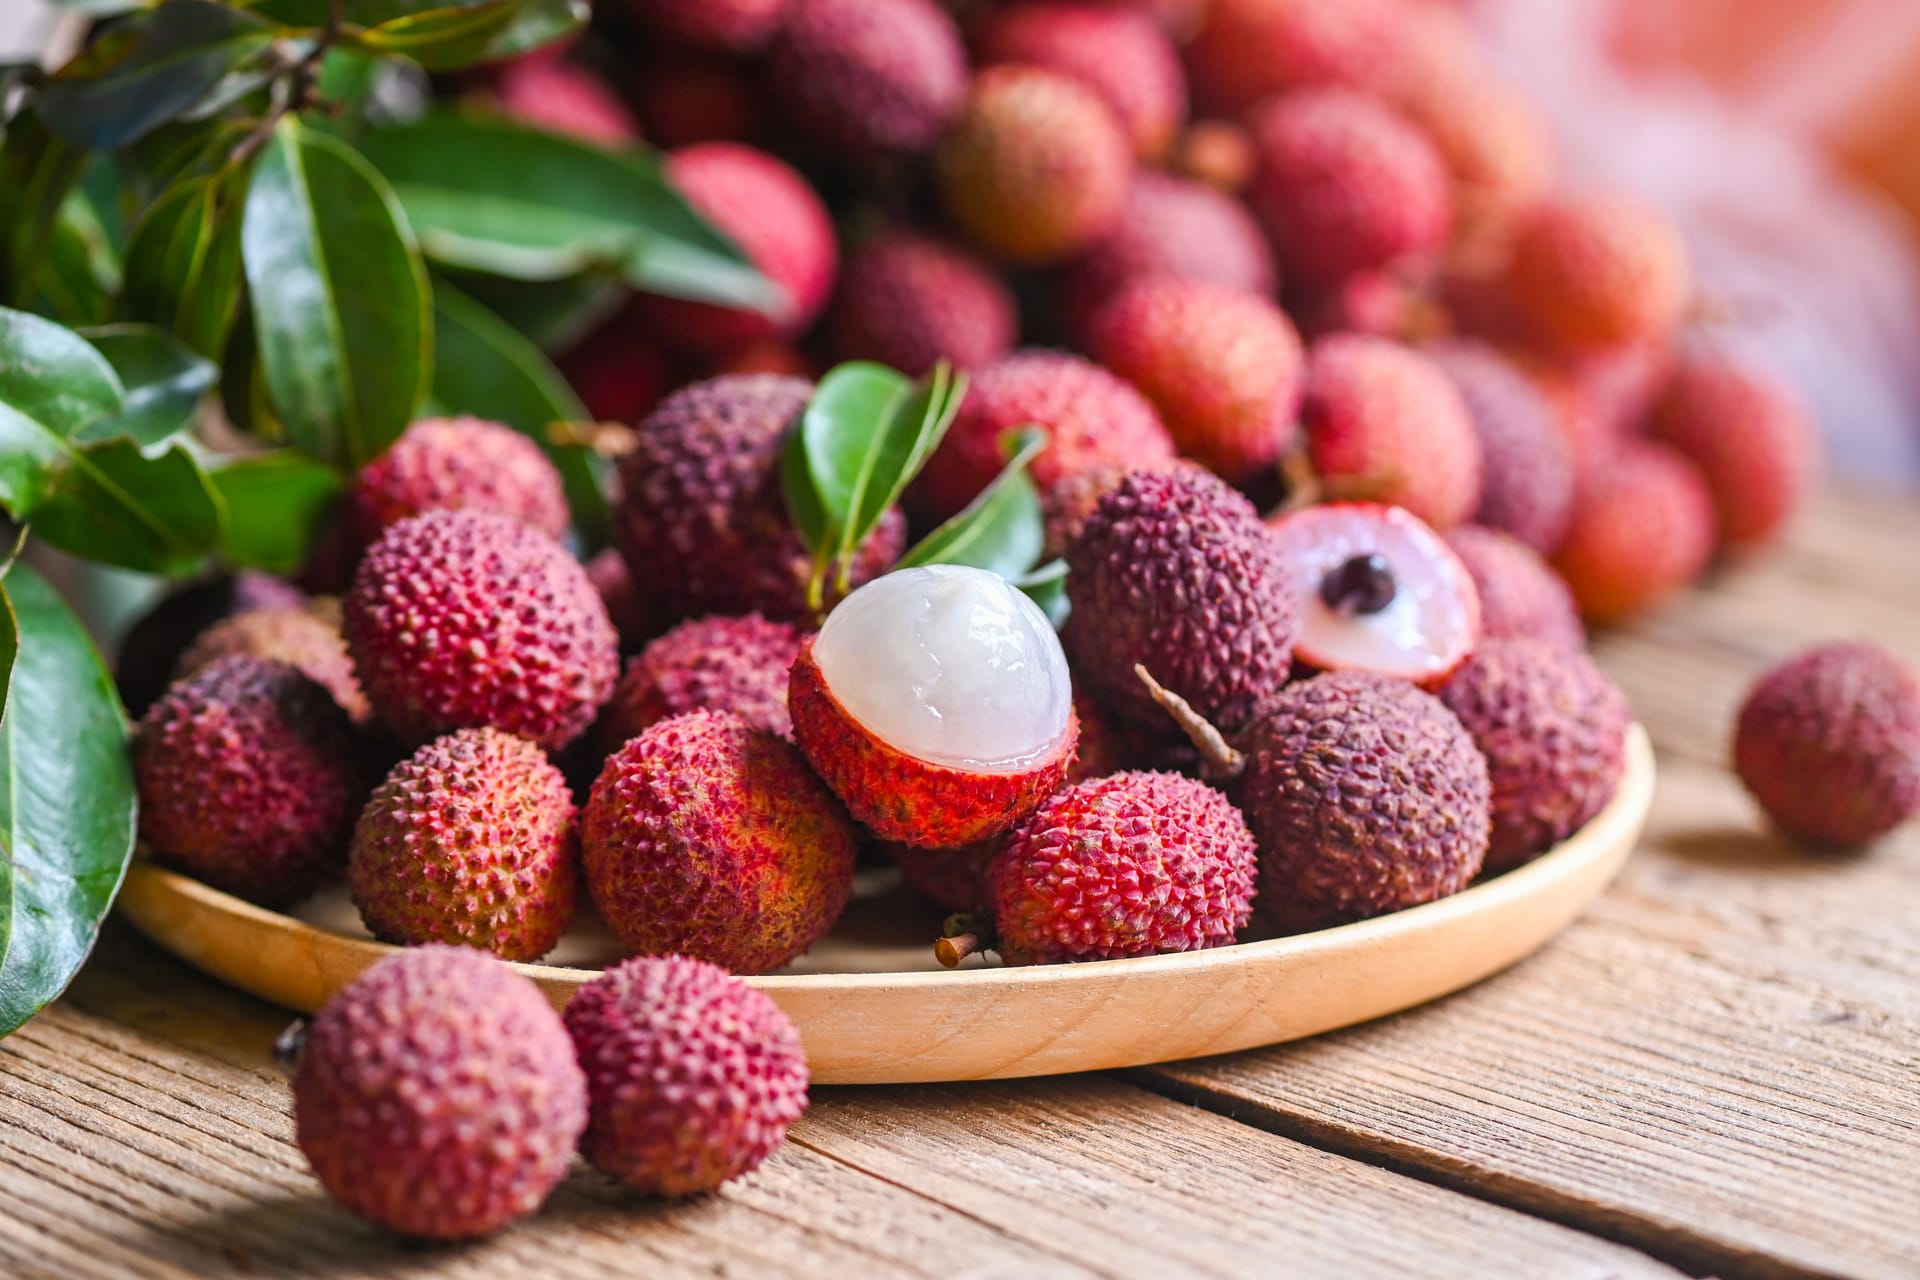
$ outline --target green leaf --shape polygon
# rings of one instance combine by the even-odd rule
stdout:
[[[120,414],[93,422],[74,438],[80,443],[93,443],[124,435],[144,449],[156,445],[190,426],[202,396],[216,384],[217,367],[159,329],[144,324],[116,324],[89,330],[84,335],[114,368],[124,389],[124,406]]]
[[[278,574],[295,573],[303,564],[319,528],[344,484],[340,473],[325,464],[287,449],[237,458],[209,472],[209,478],[222,499],[227,516],[217,548],[220,557],[232,566],[256,568]]]
[[[127,12],[143,7],[150,0],[50,0],[55,6],[94,17],[105,17]]]
[[[404,216],[379,173],[343,142],[307,129],[290,116],[280,122],[260,158],[246,202],[241,247],[260,361],[275,412],[294,447],[339,465],[359,465],[379,453],[412,420],[425,394],[432,365],[432,320],[428,282]]]
[[[76,188],[63,203],[34,284],[32,309],[71,326],[102,324],[111,314],[113,301],[120,288],[120,262],[98,214],[85,192]]]
[[[21,306],[35,299],[37,279],[44,270],[57,223],[68,195],[80,179],[87,165],[87,154],[48,130],[38,114],[24,110],[7,123],[4,140],[0,145],[0,298]]]
[[[18,626],[4,587],[4,573],[0,573],[0,721],[3,721],[10,690],[12,676],[18,653]],[[0,919],[10,919],[4,900],[6,893],[4,880],[0,878]],[[4,958],[5,944],[0,941],[0,959]],[[12,563],[10,558],[4,566],[5,571],[10,572]]]
[[[442,279],[454,279],[460,288],[545,351],[555,353],[570,350],[596,328],[617,313],[630,294],[616,277],[600,273],[583,274],[552,281],[524,281],[479,273],[442,271],[435,274]]]
[[[136,796],[126,739],[126,727],[108,672],[84,629],[50,587],[27,566],[17,564],[0,587],[17,625],[18,647],[4,718],[0,718],[0,1037],[12,1031],[61,993],[87,957],[131,857],[135,833]]]
[[[95,420],[122,412],[124,389],[108,360],[77,334],[48,320],[0,307],[0,502],[17,520],[28,520],[48,497],[74,449],[73,439]]]
[[[191,453],[177,445],[154,457],[147,457],[136,442],[123,437],[84,447],[73,454],[50,494],[34,515],[33,530],[38,538],[78,556],[143,572],[180,576],[193,572],[217,543],[223,514],[218,496]]]
[[[123,302],[128,315],[163,327],[202,355],[217,357],[225,345],[234,320],[241,287],[241,253],[243,218],[250,174],[244,168],[185,180],[169,189],[131,229],[126,256]]]
[[[349,33],[351,43],[375,53],[406,56],[431,71],[455,70],[478,62],[494,62],[515,56],[579,30],[592,14],[587,0],[470,0],[467,4],[437,5],[413,14]]]
[[[966,565],[991,570],[1010,580],[1017,579],[1033,566],[1044,546],[1044,520],[1037,490],[1027,472],[1028,465],[1045,449],[1049,438],[1044,430],[1029,428],[1014,435],[1012,456],[997,477],[963,509],[929,534],[900,560],[900,567],[929,564]]]
[[[835,366],[820,380],[800,421],[799,436],[811,480],[834,544],[816,548],[835,554],[872,475],[889,425],[895,421],[896,410],[913,394],[914,385],[906,376],[886,366],[866,361],[854,361]]]
[[[1064,625],[1071,608],[1066,589],[1068,567],[1064,559],[1056,559],[1036,568],[1019,579],[1015,584],[1043,610],[1056,632]]]

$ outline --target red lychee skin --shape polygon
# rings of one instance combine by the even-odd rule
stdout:
[[[1584,649],[1585,635],[1571,590],[1542,556],[1509,533],[1467,524],[1446,533],[1446,540],[1473,580],[1480,599],[1483,639],[1532,639],[1570,650]]]
[[[1086,320],[1119,289],[1143,277],[1161,276],[1208,281],[1264,296],[1272,295],[1277,285],[1272,253],[1259,226],[1244,205],[1210,186],[1150,170],[1137,173],[1115,226],[1069,265],[1062,282],[1062,300],[1069,324],[1076,334],[1084,334]]]
[[[792,626],[748,615],[707,617],[685,621],[650,643],[628,664],[603,715],[600,734],[612,750],[660,720],[702,709],[734,712],[751,725],[790,738],[792,727],[786,704],[789,673],[804,634]]]
[[[1262,917],[1288,933],[1324,928],[1432,901],[1463,889],[1482,868],[1490,837],[1490,784],[1487,764],[1464,725],[1436,698],[1402,681],[1368,673],[1344,672],[1319,676],[1286,688],[1242,743],[1249,763],[1234,792],[1260,847],[1259,901]]]
[[[1503,283],[1516,306],[1548,339],[1572,349],[1613,346],[1660,337],[1673,329],[1689,300],[1689,272],[1685,247],[1677,231],[1660,216],[1625,201],[1602,197],[1563,196],[1539,202],[1518,229]]]
[[[792,0],[789,14],[771,48],[768,69],[770,88],[787,124],[824,147],[871,157],[914,155],[930,149],[966,99],[968,70],[964,45],[951,16],[932,0]]]
[[[1229,735],[1241,730],[1288,678],[1296,625],[1290,582],[1251,503],[1212,476],[1192,471],[1132,473],[1106,495],[1068,550],[1068,593],[1073,609],[1061,636],[1080,688],[1100,699],[1117,718],[1149,730],[1167,731],[1171,722],[1135,674],[1142,663],[1162,686],[1187,700],[1198,713]]]
[[[697,60],[679,49],[646,64],[634,88],[641,123],[647,138],[656,146],[675,149],[713,141],[755,142],[762,133],[761,105],[739,64],[727,59]]]
[[[365,793],[351,724],[326,690],[289,664],[247,655],[219,658],[172,686],[145,714],[133,739],[132,762],[140,801],[139,832],[159,861],[229,893],[266,907],[298,902],[338,869],[355,810]]]
[[[1788,833],[1816,845],[1846,847],[1869,843],[1920,813],[1920,675],[1879,646],[1858,642],[1827,644],[1802,653],[1762,674],[1749,692],[1739,714],[1733,746],[1734,765],[1742,781],[1772,820]]]
[[[1312,85],[1337,84],[1371,87],[1393,63],[1404,14],[1395,0],[1212,0],[1204,25],[1185,51],[1194,95],[1210,110],[1223,115],[1234,115],[1275,94]]]
[[[1080,734],[1077,717],[1051,752],[1011,772],[977,772],[930,762],[905,754],[879,738],[852,716],[829,689],[813,656],[813,637],[805,639],[792,669],[788,700],[796,741],[815,771],[858,821],[884,839],[927,849],[960,846],[1001,834],[1027,815],[1065,780],[1074,758]]]
[[[970,254],[943,241],[906,230],[892,230],[877,236],[849,257],[827,326],[833,347],[840,360],[872,359],[915,377],[928,373],[941,358],[962,369],[983,367],[1005,356],[1018,339],[1018,315],[1013,295],[997,274]]]
[[[1248,199],[1270,233],[1285,278],[1295,286],[1325,289],[1358,271],[1434,255],[1446,244],[1452,225],[1451,187],[1440,157],[1418,130],[1376,100],[1344,89],[1316,89],[1287,95],[1258,107],[1248,118],[1258,160]]]
[[[732,142],[711,142],[684,148],[666,157],[667,177],[689,203],[743,250],[750,262],[785,295],[769,314],[665,297],[646,297],[643,308],[653,332],[685,352],[711,356],[763,339],[793,339],[806,331],[831,294],[839,254],[829,213],[817,194],[797,172],[766,152]]]
[[[535,1211],[565,1176],[588,1117],[586,1080],[560,1017],[534,984],[478,950],[436,945],[407,950],[377,963],[333,997],[312,1021],[292,1085],[296,1139],[326,1190],[352,1212],[406,1236],[449,1240],[486,1236]]]
[[[665,630],[657,605],[637,585],[617,548],[607,548],[597,553],[585,563],[586,572],[599,595],[618,634],[622,650],[636,650]]]
[[[1099,362],[1140,389],[1155,405],[1178,450],[1231,480],[1243,480],[1274,464],[1293,439],[1301,378],[1301,347],[1297,331],[1277,305],[1258,295],[1203,281],[1150,278],[1128,285],[1096,312],[1089,325],[1088,347]]]
[[[1130,766],[1143,753],[1140,737],[1133,729],[1120,723],[1094,697],[1081,693],[1075,695],[1073,702],[1080,729],[1080,737],[1075,758],[1067,774],[1067,782],[1079,782],[1119,772]]]
[[[175,679],[185,678],[220,658],[240,654],[289,663],[326,689],[355,724],[365,724],[371,711],[353,671],[352,663],[338,626],[323,616],[309,603],[243,611],[213,624],[182,652],[175,668]]]
[[[1351,274],[1332,288],[1298,305],[1303,331],[1314,339],[1336,333],[1353,333],[1410,341],[1444,325],[1436,322],[1434,309],[1419,285],[1404,279],[1393,269],[1368,269]]]
[[[1073,962],[1200,950],[1230,944],[1251,915],[1257,857],[1255,843],[1244,819],[1220,791],[1172,772],[1127,772],[1073,785],[1054,795],[1011,835],[986,872],[1000,955],[1010,965]]]
[[[629,958],[581,988],[570,1000],[563,1016],[587,1079],[591,1118],[581,1143],[582,1154],[600,1171],[647,1195],[684,1196],[709,1191],[754,1169],[776,1150],[808,1105],[809,1073],[801,1040],[791,1021],[770,998],[711,964],[679,956]]]
[[[893,842],[884,843],[883,850],[898,868],[906,884],[922,896],[948,911],[969,912],[990,909],[990,897],[986,879],[987,868],[1005,843],[1004,837],[997,837],[954,848],[924,849]]]
[[[1604,808],[1613,795],[1625,766],[1625,744],[1631,716],[1624,694],[1582,653],[1534,640],[1485,640],[1440,692],[1441,700],[1464,724],[1487,761],[1491,781],[1492,835],[1482,871],[1492,875],[1525,863],[1577,831]]]
[[[430,512],[396,524],[366,553],[344,603],[344,630],[358,677],[380,720],[404,740],[417,743],[456,728],[492,726],[556,749],[575,739],[593,720],[618,677],[618,636],[584,567],[547,536],[503,515],[463,510]]]
[[[1482,488],[1482,448],[1462,398],[1444,373],[1427,357],[1388,340],[1348,334],[1324,337],[1310,348],[1300,418],[1307,432],[1312,466],[1331,497],[1364,499],[1402,506],[1439,530],[1467,521],[1479,504]]]
[[[534,128],[568,136],[596,145],[618,147],[639,142],[640,133],[631,111],[609,85],[588,68],[556,58],[520,58],[500,69],[492,82],[491,93],[500,110],[515,121]]]
[[[1105,234],[1119,217],[1133,169],[1132,151],[1124,134],[1097,97],[1074,80],[1036,67],[1010,65],[986,68],[976,76],[967,102],[937,153],[936,177],[942,202],[949,216],[973,241],[998,258],[1017,265],[1041,265],[1064,260]]]
[[[1717,356],[1694,356],[1677,362],[1648,422],[1652,436],[1679,451],[1699,467],[1713,497],[1721,541],[1735,548],[1757,547],[1775,539],[1802,504],[1819,470],[1818,434],[1804,407],[1788,388],[1762,372]]]
[[[790,0],[625,0],[626,9],[657,32],[698,48],[740,52],[758,47],[774,34],[790,10]]]
[[[1496,254],[1508,246],[1527,211],[1545,196],[1552,182],[1554,169],[1551,135],[1535,104],[1523,94],[1493,79],[1456,79],[1395,97],[1397,107],[1433,144],[1453,177],[1456,214],[1455,240],[1463,253]]]
[[[348,860],[348,885],[369,931],[384,941],[413,945],[435,942],[476,947],[513,961],[534,961],[550,952],[571,923],[578,892],[577,812],[564,776],[532,742],[492,729],[464,729],[431,741],[397,764],[372,794],[355,827]]]
[[[1623,446],[1581,483],[1571,524],[1553,563],[1575,596],[1583,616],[1591,623],[1610,624],[1654,605],[1700,578],[1713,555],[1714,517],[1710,494],[1697,469],[1677,453],[1650,442],[1633,442]]]
[[[805,380],[769,375],[730,375],[681,388],[665,401],[636,428],[634,448],[620,462],[621,497],[615,511],[615,538],[632,572],[643,580],[668,616],[676,619],[708,613],[757,613],[779,620],[804,617],[811,560],[787,516],[779,480],[779,452],[786,433],[811,398],[814,386]],[[851,579],[854,587],[892,566],[905,546],[905,519],[896,512],[888,514],[856,558]]]
[[[558,362],[560,370],[596,421],[631,423],[647,415],[674,384],[675,371],[653,329],[649,309],[653,300],[638,298],[586,334]]]
[[[1043,497],[1067,477],[1102,466],[1146,466],[1174,458],[1174,444],[1152,404],[1128,383],[1089,361],[1060,352],[1026,348],[975,372],[955,421],[910,492],[912,503],[932,521],[944,520],[962,509],[1005,465],[1004,439],[1010,432],[1034,423],[1049,433],[1048,446],[1031,462],[1028,473]]]
[[[1170,162],[1172,172],[1227,194],[1236,194],[1244,189],[1254,170],[1256,158],[1251,137],[1239,123],[1221,120],[1200,120],[1191,125],[1180,138]]]
[[[582,812],[581,843],[587,886],[600,915],[630,954],[685,954],[743,973],[771,972],[806,951],[834,924],[850,896],[856,849],[854,830],[841,806],[813,774],[792,744],[729,713],[700,711],[655,723],[608,758]]]
[[[988,14],[973,33],[975,52],[983,65],[1014,63],[1043,67],[1076,80],[1099,97],[1127,133],[1136,157],[1153,162],[1165,153],[1186,116],[1186,85],[1178,54],[1164,31],[1146,13],[1128,7],[1082,3],[1021,3]]]
[[[1045,528],[1044,561],[1064,556],[1106,494],[1118,486],[1131,471],[1207,471],[1200,463],[1184,458],[1171,458],[1134,466],[1104,465],[1077,472],[1060,480],[1042,497],[1042,508]]]
[[[416,420],[382,453],[362,468],[345,496],[345,509],[356,537],[368,545],[398,521],[429,511],[467,509],[492,512],[512,517],[558,540],[571,521],[559,471],[532,440],[507,426],[471,417]]]
[[[1574,456],[1551,405],[1529,378],[1490,347],[1464,341],[1436,345],[1426,351],[1458,391],[1480,444],[1483,465],[1481,498],[1472,518],[1479,524],[1509,532],[1542,554],[1551,554],[1563,537],[1572,514],[1575,481]]]
[[[229,576],[216,577],[178,586],[165,595],[130,626],[121,641],[115,667],[115,681],[128,714],[137,719],[179,674],[177,667],[181,654],[196,638],[223,619],[255,609],[303,606],[307,598],[296,586],[256,571],[244,570]]]

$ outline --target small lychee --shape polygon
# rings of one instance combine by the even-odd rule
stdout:
[[[557,540],[566,532],[570,519],[561,479],[553,464],[530,438],[502,424],[471,417],[425,419],[412,424],[385,451],[360,470],[343,501],[353,533],[368,545],[398,521],[433,510],[473,509],[510,516]]]
[[[1131,465],[1101,465],[1070,474],[1053,485],[1042,497],[1042,509],[1045,526],[1044,558],[1049,560],[1064,556],[1106,494],[1116,488],[1132,471],[1175,471],[1184,469],[1205,472],[1206,468],[1196,461],[1182,458],[1168,458]]]
[[[1553,561],[1589,622],[1612,623],[1661,601],[1702,576],[1714,549],[1714,515],[1710,494],[1696,467],[1678,454],[1656,443],[1636,441],[1621,446],[1579,485],[1573,520]]]
[[[1396,60],[1401,28],[1407,22],[1405,7],[1394,0],[1211,0],[1203,25],[1185,51],[1195,96],[1212,111],[1233,116],[1276,94],[1312,85],[1376,86]]]
[[[674,384],[676,375],[661,341],[655,336],[648,310],[652,300],[637,297],[583,334],[569,334],[570,344],[557,364],[594,421],[632,423],[650,411]]]
[[[933,0],[790,0],[789,12],[770,48],[767,73],[772,93],[787,122],[802,135],[837,152],[872,157],[915,155],[931,148],[960,107],[967,90],[967,53],[952,17]]]
[[[123,704],[131,716],[138,718],[177,676],[179,657],[198,637],[223,619],[259,608],[302,607],[308,598],[298,587],[263,573],[248,570],[193,582],[172,589],[132,622],[120,641],[114,676]]]
[[[1482,637],[1490,639],[1533,639],[1575,651],[1585,647],[1585,635],[1576,603],[1566,583],[1537,552],[1510,534],[1476,525],[1464,525],[1448,532],[1445,540],[1472,577],[1480,603]]]
[[[1145,163],[1164,155],[1186,115],[1186,85],[1178,54],[1165,32],[1142,10],[1122,5],[1042,2],[1013,4],[987,14],[974,33],[974,46],[983,65],[1013,63],[1039,66],[1075,79],[1099,97],[1127,133],[1136,156]]]
[[[1460,395],[1479,442],[1482,458],[1482,491],[1472,520],[1479,524],[1511,533],[1542,554],[1551,554],[1566,531],[1574,500],[1575,470],[1572,451],[1547,399],[1527,376],[1489,346],[1453,341],[1426,350]]]
[[[918,378],[942,359],[961,369],[980,368],[1006,355],[1017,339],[1019,319],[1013,295],[997,274],[970,254],[937,238],[895,229],[877,236],[849,256],[828,324],[833,349],[842,360],[871,359]]]
[[[650,144],[667,149],[678,149],[705,142],[728,141],[753,143],[764,133],[763,106],[745,65],[722,56],[700,57],[683,48],[673,48],[644,63],[632,89],[643,131]]]
[[[619,147],[639,142],[640,133],[632,112],[607,82],[591,69],[560,57],[522,57],[499,69],[489,85],[489,97],[506,116],[522,124],[600,146]]]
[[[1712,495],[1722,542],[1739,549],[1761,545],[1775,538],[1802,503],[1818,471],[1819,438],[1807,411],[1788,388],[1763,372],[1722,357],[1694,356],[1677,361],[1654,406],[1648,425],[1652,436],[1679,451],[1697,466]]]
[[[730,711],[751,725],[788,738],[793,730],[786,703],[789,675],[804,634],[787,624],[747,615],[705,617],[684,622],[651,642],[629,662],[603,714],[599,733],[612,750],[658,721],[697,710]]]
[[[1174,173],[1227,194],[1237,194],[1244,189],[1254,170],[1256,159],[1251,137],[1241,125],[1232,121],[1208,119],[1197,121],[1184,132],[1176,145],[1169,167]]]
[[[658,607],[636,583],[618,549],[610,547],[602,550],[585,562],[586,573],[598,593],[617,632],[623,650],[636,650],[663,630]]]
[[[175,668],[176,678],[184,678],[222,657],[243,654],[290,663],[325,688],[356,725],[366,722],[371,711],[353,671],[353,665],[337,622],[330,620],[312,602],[247,610],[213,624],[182,652]]]
[[[1552,341],[1572,349],[1612,346],[1659,337],[1673,330],[1688,302],[1690,289],[1687,253],[1678,232],[1663,218],[1630,202],[1607,197],[1563,196],[1541,201],[1520,224],[1504,276],[1504,289],[1521,311]]]

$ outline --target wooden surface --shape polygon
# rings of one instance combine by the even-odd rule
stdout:
[[[491,1243],[450,1250],[401,1248],[331,1207],[307,1175],[290,1138],[286,1089],[269,1051],[285,1015],[211,984],[117,927],[68,998],[0,1046],[0,1276],[868,1276],[993,1280],[1048,1276],[1920,1276],[1920,829],[1856,858],[1812,857],[1770,837],[1721,763],[1731,710],[1757,667],[1815,639],[1864,634],[1920,660],[1920,508],[1911,502],[1827,499],[1787,548],[1597,647],[1661,749],[1661,785],[1648,838],[1613,890],[1558,941],[1519,966],[1445,1002],[1293,1046],[1134,1072],[1033,1082],[822,1090],[788,1146],[757,1175],[689,1206],[637,1203],[580,1169],[542,1216]]]

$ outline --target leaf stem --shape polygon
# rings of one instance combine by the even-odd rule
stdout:
[[[229,152],[226,164],[230,168],[246,162],[264,146],[284,116],[319,104],[318,83],[322,60],[337,39],[344,22],[344,0],[329,0],[327,21],[307,53],[284,70],[273,82],[271,106],[255,127]]]

